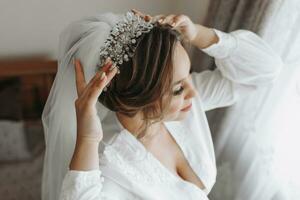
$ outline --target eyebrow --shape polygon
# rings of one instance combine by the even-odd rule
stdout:
[[[182,79],[177,81],[172,85],[174,86],[182,82],[184,79]],[[190,67],[189,72],[191,69],[191,64]]]

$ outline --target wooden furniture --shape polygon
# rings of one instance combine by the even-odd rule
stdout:
[[[37,59],[26,60],[0,61],[0,85],[1,81],[15,78],[19,79],[20,83],[20,88],[22,104],[24,118],[28,119],[33,118],[40,118],[42,110],[46,101],[56,74],[57,70],[57,61],[53,60]]]

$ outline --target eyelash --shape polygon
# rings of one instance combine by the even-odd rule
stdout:
[[[179,90],[178,88],[178,90],[173,92],[173,95],[176,96],[182,94],[183,90],[184,92],[184,88],[182,85]],[[190,69],[189,73],[191,74],[192,73],[192,69]]]
[[[173,92],[173,95],[176,96],[182,94],[182,93],[184,89],[184,88],[182,85],[179,90]]]

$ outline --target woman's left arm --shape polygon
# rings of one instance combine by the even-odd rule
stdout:
[[[192,73],[192,79],[202,101],[205,111],[220,107],[230,106],[236,102],[242,97],[262,86],[272,84],[278,76],[283,66],[283,62],[281,58],[263,39],[253,32],[241,29],[228,33],[212,28],[193,23],[191,19],[185,15],[158,15],[153,17],[144,14],[138,11],[134,12],[148,20],[157,21],[162,24],[168,24],[181,33],[185,39],[189,41],[208,55],[213,57],[217,67],[214,71],[206,70],[200,73]]]
[[[206,70],[200,73],[193,73],[192,78],[201,98],[205,110],[210,110],[219,107],[230,106],[239,100],[242,96],[247,95],[258,87],[261,86],[271,84],[276,80],[283,66],[283,62],[281,58],[263,39],[253,32],[246,30],[238,30],[228,33],[226,33],[216,29],[212,29],[218,37],[218,42],[212,44],[206,48],[202,48],[200,39],[202,34],[200,31],[198,34],[198,40],[195,40],[193,44],[209,55],[213,57],[217,67],[214,71]]]

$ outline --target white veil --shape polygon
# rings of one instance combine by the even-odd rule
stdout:
[[[62,31],[59,40],[58,70],[44,109],[42,115],[42,119],[45,135],[46,151],[44,161],[44,165],[42,181],[42,200],[54,200],[58,199],[63,179],[68,169],[69,163],[71,159],[75,145],[76,137],[76,116],[74,103],[77,96],[75,81],[75,73],[72,61],[73,57],[79,58],[84,68],[85,76],[87,82],[92,78],[95,72],[99,56],[99,50],[108,36],[113,26],[119,21],[123,19],[124,14],[115,14],[107,11],[106,13],[100,14],[73,22]],[[97,110],[102,121],[108,110],[97,101]]]

